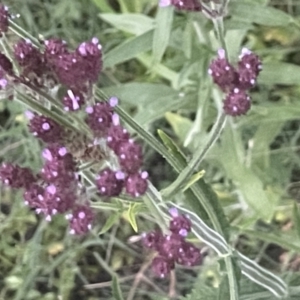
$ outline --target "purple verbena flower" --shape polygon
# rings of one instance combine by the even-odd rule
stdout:
[[[58,213],[64,213],[71,209],[74,204],[76,199],[76,195],[58,187],[52,184],[51,184],[44,188],[36,184],[33,184],[25,191],[24,196],[25,204],[32,208],[34,208],[37,214],[43,214],[46,218],[47,221],[51,221],[52,216],[56,215]]]
[[[114,171],[108,168],[107,168],[103,170],[102,170],[96,178],[96,184],[101,195],[110,197],[114,196],[118,196],[121,192],[123,188],[125,176],[123,172],[119,171]]]
[[[164,237],[161,231],[162,230],[156,230],[148,233],[144,233],[142,236],[142,242],[145,247],[158,251],[164,239]]]
[[[63,138],[64,134],[64,130],[62,126],[61,126],[53,120],[47,117],[41,115],[37,115],[36,113],[27,112],[26,115],[30,120],[29,124],[29,128],[30,132],[32,132],[34,136],[38,137],[46,143],[60,143]]]
[[[55,59],[53,61],[53,69],[60,83],[65,85],[70,88],[81,89],[85,86],[86,82],[86,75],[84,69],[82,58],[78,53],[75,52],[71,53],[65,53],[55,56]]]
[[[80,109],[83,105],[84,103],[84,99],[83,95],[79,92],[75,91],[73,91],[69,89],[67,92],[67,94],[63,97],[63,101],[64,109],[67,111],[76,111]]]
[[[243,48],[241,54],[239,58],[240,58],[238,65],[238,69],[239,81],[238,87],[242,89],[249,89],[253,87],[255,85],[257,77],[262,68],[262,65],[260,60],[259,57],[249,50],[245,48]]]
[[[145,194],[146,191],[148,186],[147,177],[148,179],[148,174],[146,171],[142,171],[144,172],[131,174],[127,177],[125,182],[126,192],[133,197],[138,197],[144,194]]]
[[[153,259],[152,264],[152,270],[155,275],[161,278],[165,278],[168,274],[169,275],[171,270],[175,268],[174,262],[167,259],[163,256],[157,256]]]
[[[79,45],[76,51],[82,57],[83,61],[84,72],[86,76],[86,79],[91,82],[94,83],[98,80],[99,75],[102,68],[102,47],[99,43],[98,39],[97,38],[93,38],[92,40],[88,42],[84,42]]]
[[[108,130],[106,139],[108,147],[109,147],[117,154],[120,144],[124,142],[128,142],[130,136],[127,130],[120,125],[112,125]],[[113,114],[113,120],[114,118],[115,114],[114,116]]]
[[[223,103],[223,108],[226,114],[232,116],[237,116],[248,113],[246,112],[251,108],[251,103],[249,95],[244,91],[240,89],[236,88],[235,87],[226,97],[226,98]]]
[[[117,153],[119,160],[119,162],[121,166],[124,171],[130,173],[130,174],[135,173],[141,168],[143,162],[142,147],[131,139],[127,141],[120,144]]]
[[[0,52],[0,69],[4,71],[5,73],[9,74],[13,74],[13,66],[11,61],[7,57],[7,56]]]
[[[71,183],[76,181],[77,176],[75,172],[76,172],[76,163],[74,160],[72,154],[68,153],[65,147],[61,147],[57,145],[53,145],[52,147],[49,147],[43,150],[43,156],[46,161],[41,170],[41,176],[46,182],[59,184],[60,183],[66,185],[71,185]]]
[[[109,129],[112,124],[113,109],[111,105],[107,102],[99,102],[94,105],[86,108],[86,111],[88,115],[86,119],[86,122],[91,129],[97,138],[98,137],[102,137],[106,135]]]
[[[3,163],[0,167],[0,179],[4,184],[12,187],[13,188],[26,188],[28,187],[37,180],[37,178],[29,168],[23,168],[16,165],[14,165],[10,163]]]
[[[88,204],[84,204],[86,205],[76,205],[73,209],[71,213],[66,216],[67,219],[69,219],[70,227],[70,234],[72,234],[81,235],[87,233],[90,229],[91,231],[93,221],[95,217],[95,216],[91,208]]]
[[[56,58],[60,55],[67,54],[68,52],[67,47],[67,43],[64,41],[60,39],[52,38],[53,39],[45,40],[44,43],[45,47],[44,54],[44,58],[49,67],[51,67],[52,68],[55,64]]]
[[[43,57],[41,51],[32,44],[30,40],[20,40],[14,47],[14,56],[19,65],[23,68],[23,75],[27,77],[30,73],[34,73],[40,76],[44,73],[45,69],[43,61]]]
[[[224,91],[226,91],[232,88],[237,83],[238,75],[234,67],[229,63],[225,57],[225,52],[222,48],[218,52],[218,58],[212,61],[209,68],[208,72],[212,77],[214,82]]]
[[[201,264],[202,260],[202,256],[200,250],[191,243],[184,241],[181,246],[181,247],[178,252],[178,255],[176,259],[176,262],[182,265],[189,266],[193,266]]]
[[[179,215],[177,211],[177,213],[174,213],[174,210],[170,210],[170,212],[172,216],[172,220],[170,221],[169,228],[172,233],[178,234],[184,237],[186,237],[191,230],[191,222],[189,218],[184,215]]]
[[[173,234],[165,236],[158,250],[158,251],[160,255],[165,257],[169,260],[176,260],[178,257],[178,252],[180,248],[181,248],[184,241],[184,238],[180,235],[176,234]]]

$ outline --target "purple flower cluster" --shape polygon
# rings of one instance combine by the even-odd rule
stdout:
[[[152,262],[152,270],[157,276],[162,278],[166,277],[175,266],[176,263],[186,266],[193,266],[201,264],[202,260],[202,256],[200,250],[191,243],[185,240],[186,237],[191,230],[191,222],[185,215],[179,215],[178,210],[174,208],[170,210],[172,218],[169,225],[170,234],[164,236],[161,231],[157,230],[143,235],[143,244],[145,247],[156,251],[158,253]]]
[[[94,217],[94,213],[88,203],[87,196],[77,173],[77,159],[91,159],[95,161],[106,159],[111,168],[107,167],[100,171],[94,181],[100,195],[105,198],[119,195],[123,189],[132,197],[137,197],[146,193],[148,172],[141,171],[143,156],[141,146],[132,139],[126,129],[121,126],[119,117],[114,111],[119,99],[112,97],[108,101],[96,102],[93,96],[93,85],[97,82],[102,66],[102,48],[97,38],[79,44],[75,50],[71,51],[63,40],[53,38],[45,41],[42,49],[38,48],[29,40],[22,40],[16,43],[13,48],[14,59],[19,64],[18,73],[13,70],[13,64],[4,54],[0,53],[0,88],[5,88],[9,80],[13,80],[13,84],[22,84],[34,90],[43,89],[47,91],[52,87],[66,89],[66,93],[61,100],[61,105],[67,113],[85,109],[85,113],[81,113],[78,118],[85,114],[84,121],[90,129],[90,137],[70,130],[48,116],[30,112],[25,112],[29,120],[28,127],[30,132],[46,144],[45,148],[42,153],[44,164],[37,176],[29,169],[5,163],[0,166],[0,180],[5,184],[14,188],[25,188],[24,196],[25,204],[34,209],[39,214],[43,214],[49,221],[55,214],[65,214],[70,224],[70,233],[75,234],[84,234],[91,228]],[[7,9],[0,6],[0,31],[6,31],[5,23],[8,19]],[[80,147],[81,153],[77,154]]]
[[[79,110],[90,96],[92,85],[98,80],[99,74],[102,68],[102,47],[99,43],[98,39],[94,37],[91,41],[82,42],[74,51],[69,50],[65,41],[58,39],[50,39],[44,41],[44,49],[43,51],[32,44],[31,40],[22,40],[14,45],[14,57],[20,66],[21,74],[20,81],[25,82],[30,82],[41,87],[47,87],[52,84],[60,84],[66,87],[67,91],[65,96],[61,100],[66,111],[75,111]]]
[[[56,144],[52,144],[43,150],[44,165],[36,177],[30,169],[5,163],[0,166],[0,178],[3,183],[14,188],[24,188],[25,190],[23,195],[25,204],[36,211],[37,214],[43,214],[48,222],[55,214],[67,214],[70,224],[70,232],[73,234],[82,234],[88,232],[91,228],[94,217],[94,214],[87,202],[82,204],[76,171],[76,163],[71,154],[67,152],[67,149]]]
[[[212,77],[214,82],[227,94],[223,104],[223,108],[226,114],[233,116],[238,116],[246,113],[250,109],[251,103],[250,98],[246,91],[255,86],[258,75],[262,68],[262,64],[258,56],[246,48],[243,48],[239,57],[238,65],[237,69],[229,63],[225,56],[225,52],[222,48],[218,52],[218,58],[213,61],[210,65],[208,72]]]
[[[195,11],[201,11],[202,9],[202,7],[200,3],[200,0],[160,0],[159,5],[159,6],[164,7],[172,5],[178,9],[182,10]]]
[[[119,116],[111,110],[118,103],[118,99],[116,97],[112,97],[108,102],[97,103],[93,106],[86,108],[88,115],[86,122],[97,137],[104,137],[106,144],[118,159],[119,169],[115,171],[109,168],[102,170],[97,177],[96,182],[100,194],[107,197],[118,196],[124,187],[127,193],[133,197],[137,197],[142,195],[146,192],[148,185],[147,183],[148,173],[140,170],[143,162],[142,147],[132,140],[127,130],[120,125]]]

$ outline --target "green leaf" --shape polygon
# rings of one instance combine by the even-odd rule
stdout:
[[[185,191],[189,188],[196,182],[204,176],[205,172],[203,169],[202,171],[198,172],[192,176],[184,186],[183,189],[183,191]]]
[[[255,23],[268,26],[287,26],[294,21],[292,17],[288,14],[282,11],[269,6],[264,6],[253,3],[233,2],[229,4],[229,11],[230,15],[240,19],[244,22],[248,22]]]
[[[105,54],[103,59],[104,63],[103,68],[111,68],[116,65],[137,57],[138,55],[151,49],[152,45],[153,34],[153,30],[140,34],[139,36],[128,39],[123,43],[119,45],[111,50],[106,54]]]
[[[139,211],[140,211],[141,205],[142,204],[135,203],[131,203],[129,208],[127,212],[128,219],[131,225],[135,232],[138,232],[138,228],[136,220],[136,216]]]
[[[100,18],[114,27],[122,31],[130,33],[136,35],[140,35],[144,33],[153,29],[154,29],[154,20],[151,18],[141,14],[128,13],[124,14],[115,14],[105,13],[103,14],[99,14]]]
[[[111,227],[117,223],[120,217],[120,214],[118,213],[112,213],[107,219],[100,232],[99,231],[99,235],[101,235],[107,232]]]
[[[215,150],[216,158],[223,166],[227,176],[233,180],[244,199],[253,210],[255,211],[258,218],[260,217],[268,221],[273,215],[276,204],[274,197],[270,194],[266,193],[263,182],[260,179],[250,168],[246,168],[244,162],[245,156],[244,149],[239,131],[235,130],[231,125],[225,129],[222,141],[217,152]]]
[[[122,102],[130,105],[136,106],[136,112],[134,118],[139,124],[143,126],[147,125],[151,122],[164,116],[165,113],[173,109],[177,109],[188,106],[192,107],[193,100],[189,97],[183,98],[179,96],[177,91],[164,84],[138,83],[130,83],[126,84],[102,88],[107,94],[116,96],[120,98]]]
[[[249,237],[255,238],[269,243],[273,243],[278,245],[286,249],[300,253],[300,244],[298,240],[295,240],[295,238],[291,236],[283,235],[279,232],[275,233],[270,233],[261,231],[239,228],[235,227],[234,229],[236,230],[241,234],[247,235]]]
[[[169,190],[165,193],[169,196],[177,192],[179,188],[182,184],[185,181],[196,171],[200,164],[203,160],[208,152],[217,140],[219,137],[226,123],[227,118],[225,114],[222,114],[218,119],[210,133],[204,147],[198,147],[198,148],[193,155],[192,159],[188,163],[186,167],[184,168],[176,179],[168,189]]]
[[[101,12],[108,13],[113,13],[114,11],[111,7],[107,2],[107,0],[92,0],[99,9]]]
[[[113,276],[112,285],[112,293],[115,300],[124,300],[120,286],[117,276]]]
[[[294,203],[293,212],[293,216],[294,226],[296,230],[298,236],[300,239],[300,210],[297,204],[298,203]],[[300,253],[300,250],[299,251]]]
[[[258,78],[258,82],[262,84],[272,85],[277,84],[294,85],[298,85],[300,81],[300,66],[295,65],[293,64],[278,62],[270,62],[263,64],[263,69],[261,73]]]
[[[168,7],[160,7],[158,10],[156,18],[156,23],[153,40],[153,53],[154,63],[156,63],[160,62],[163,56],[168,45],[171,33],[173,20],[173,15],[174,9],[173,5]]]
[[[156,104],[164,105],[160,99],[168,96],[175,96],[179,93],[175,90],[166,85],[162,84],[142,83],[135,82],[116,86],[112,86],[101,89],[106,93],[110,95],[114,95],[120,98],[122,102],[125,102],[132,105],[140,107],[145,110],[149,113],[149,109],[154,106],[154,102]]]
[[[175,113],[167,112],[165,115],[166,120],[168,121],[177,136],[182,143],[190,130],[193,123],[192,122],[189,118],[183,117],[180,115]]]

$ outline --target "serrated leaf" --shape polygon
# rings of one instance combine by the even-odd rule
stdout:
[[[109,230],[112,226],[116,224],[120,217],[119,213],[112,213],[114,214],[110,214],[110,215],[103,226],[100,232],[99,231],[99,235],[103,234]]]
[[[153,29],[154,27],[154,20],[151,18],[141,14],[128,13],[122,14],[114,14],[107,13],[103,14],[99,14],[100,18],[110,24],[114,27],[122,31],[123,31],[136,35],[140,35],[144,33]]]
[[[120,286],[117,276],[113,276],[112,285],[112,293],[115,300],[124,300]]]
[[[173,5],[168,7],[160,7],[157,12],[155,30],[154,29],[153,45],[152,50],[153,48],[153,54],[154,62],[155,64],[160,62],[163,56],[168,45],[171,33],[173,20],[173,13],[174,9]]]

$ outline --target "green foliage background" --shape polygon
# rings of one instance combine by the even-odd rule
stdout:
[[[238,250],[261,265],[282,277],[289,286],[290,299],[298,299],[299,289],[300,216],[299,211],[300,190],[297,183],[300,179],[299,139],[300,135],[300,3],[296,0],[275,1],[261,0],[231,0],[228,9],[228,16],[225,20],[226,40],[231,61],[236,61],[241,48],[245,46],[259,54],[263,61],[263,71],[260,76],[258,87],[252,91],[253,107],[247,116],[228,120],[220,139],[206,155],[205,160],[195,172],[205,171],[204,180],[199,178],[193,189],[163,198],[164,200],[186,205],[210,225],[212,221],[204,212],[195,195],[201,191],[208,195],[220,224],[227,224],[229,228],[221,228],[226,239]],[[98,85],[105,94],[118,96],[121,100],[121,107],[142,127],[136,136],[142,136],[141,132],[151,133],[170,148],[169,152],[184,162],[184,155],[189,158],[206,144],[221,107],[222,95],[213,85],[207,74],[207,69],[219,46],[214,33],[212,22],[201,14],[175,12],[171,9],[157,9],[157,0],[91,0],[87,1],[75,0],[46,1],[38,0],[13,0],[6,3],[14,14],[21,14],[16,22],[34,36],[42,35],[47,38],[53,36],[61,37],[74,47],[80,42],[95,36],[102,42],[104,55],[104,69]],[[129,237],[154,228],[155,216],[147,211],[141,203],[124,206],[118,202],[94,204],[99,210],[96,226],[90,235],[83,238],[72,238],[66,230],[63,218],[56,218],[49,224],[23,206],[21,194],[1,187],[0,240],[0,299],[39,299],[43,300],[62,299],[122,299],[130,296],[133,281],[141,266],[145,264],[147,253],[142,253],[140,243],[128,243]],[[10,161],[39,170],[41,163],[39,151],[41,145],[27,131],[23,113],[24,107],[16,102],[0,101],[0,160]],[[182,299],[230,299],[223,259],[218,258],[211,250],[205,264],[192,270],[177,269],[176,293]],[[177,170],[162,158],[151,144],[144,142],[146,166],[151,181],[164,197],[184,163]],[[169,299],[169,280],[156,280],[150,272],[145,271],[145,278],[134,292],[134,299]],[[240,285],[240,299],[275,299],[271,293],[250,282],[243,276]],[[223,214],[221,206],[230,224],[222,220]],[[218,198],[211,192],[210,187],[216,192]]]

